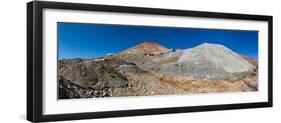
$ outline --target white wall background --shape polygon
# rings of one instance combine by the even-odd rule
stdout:
[[[72,121],[75,123],[80,123],[101,122],[105,123],[118,122],[126,123],[139,122],[160,122],[164,123],[173,122],[190,122],[203,123],[207,122],[226,123],[232,123],[253,122],[257,123],[262,122],[280,122],[281,120],[280,116],[281,112],[281,75],[279,75],[281,72],[281,47],[281,37],[277,34],[281,32],[281,15],[279,11],[281,11],[280,7],[281,3],[277,0],[208,0],[146,0],[80,0],[83,1],[93,1],[98,4],[119,5],[149,7],[174,9],[193,10],[237,13],[274,15],[274,38],[273,36],[274,44],[274,90],[274,108],[246,109],[241,110],[221,111],[175,114],[164,115],[142,116],[133,117],[113,118],[89,120]],[[28,121],[25,120],[26,104],[26,3],[30,0],[2,0],[0,6],[0,13],[1,17],[0,22],[0,69],[0,93],[1,97],[0,106],[0,122],[23,123]],[[64,121],[68,123],[70,121]]]

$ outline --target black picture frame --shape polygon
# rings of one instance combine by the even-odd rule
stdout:
[[[272,51],[273,23],[273,16],[256,15],[240,14],[226,13],[208,12],[194,11],[176,10],[164,9],[148,8],[132,7],[118,6],[100,5],[86,4],[74,3],[52,2],[38,1],[35,1],[27,3],[27,120],[34,122],[55,121],[72,120],[87,119],[130,116],[163,114],[178,113],[192,112],[209,111],[218,110],[241,109],[250,108],[269,107],[273,106],[272,73],[273,49]],[[42,21],[43,14],[42,10],[46,8],[57,9],[78,10],[111,12],[128,13],[148,14],[153,15],[160,15],[181,16],[196,17],[213,18],[230,19],[249,20],[264,21],[268,22],[268,101],[264,102],[252,103],[230,104],[218,105],[196,106],[186,107],[161,108],[155,109],[147,109],[115,111],[100,112],[84,113],[76,113],[52,115],[43,115],[42,111],[43,107],[43,98],[42,91],[43,87],[42,82],[42,73],[43,69],[42,64],[42,28],[43,30]]]

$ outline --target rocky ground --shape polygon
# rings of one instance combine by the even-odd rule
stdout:
[[[256,61],[246,56],[242,56],[221,45],[204,44],[194,48],[182,50],[170,50],[158,44],[151,42],[146,42],[115,55],[92,59],[65,59],[59,60],[58,66],[59,78],[58,85],[59,83],[59,99],[85,98],[104,97],[133,96],[163,95],[174,94],[201,93],[226,92],[258,91],[258,65]]]

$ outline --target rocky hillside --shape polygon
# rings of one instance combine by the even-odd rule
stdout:
[[[136,96],[159,95],[175,94],[198,93],[221,92],[246,91],[253,91],[258,90],[258,69],[258,62],[246,56],[241,55],[224,46],[216,44],[202,44],[190,49],[185,49],[171,50],[159,44],[151,42],[145,42],[136,46],[123,51],[115,55],[91,59],[66,59],[60,60],[58,64],[60,80],[59,81],[59,98],[63,99],[68,98],[83,98],[127,96]]]
[[[86,88],[75,84],[61,76],[60,75],[58,79],[59,97],[57,98],[62,99],[66,99],[83,98],[90,98],[97,97],[106,96],[106,93],[100,93],[96,91],[92,88]]]
[[[74,84],[78,85],[85,88],[93,88],[99,92],[106,91],[107,95],[116,96],[121,95],[125,95],[126,91],[126,87],[128,86],[128,81],[126,77],[122,75],[119,71],[115,70],[115,67],[120,64],[119,63],[110,61],[106,62],[102,61],[96,61],[93,59],[69,59],[65,60],[60,60],[59,63],[59,75],[65,78]]]
[[[258,61],[249,57],[244,55],[240,55],[241,57],[253,65],[257,68],[258,66]]]

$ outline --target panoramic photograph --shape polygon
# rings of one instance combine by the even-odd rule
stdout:
[[[59,22],[57,26],[58,60],[58,80],[57,84],[58,88],[58,99],[96,98],[141,96],[164,95],[191,94],[214,93],[242,92],[258,91],[258,31],[242,30],[231,30],[175,27],[143,26],[103,24],[75,23],[69,23]]]

